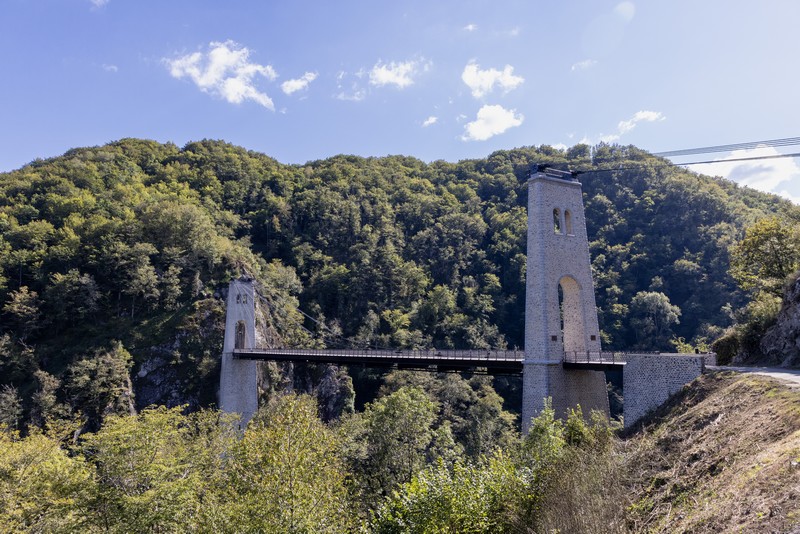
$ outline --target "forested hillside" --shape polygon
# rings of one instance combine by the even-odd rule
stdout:
[[[484,159],[428,163],[402,156],[371,158],[340,156],[301,165],[284,165],[267,156],[218,141],[192,142],[185,147],[129,138],[100,147],[83,148],[0,175],[0,401],[5,422],[35,422],[81,413],[94,426],[108,413],[132,411],[151,403],[206,405],[214,403],[223,317],[223,292],[230,277],[247,272],[271,295],[270,321],[292,344],[335,343],[341,336],[356,344],[404,347],[523,347],[526,211],[525,179],[534,163],[575,170],[620,169],[581,174],[604,346],[617,349],[670,350],[675,342],[704,347],[721,333],[747,299],[729,275],[729,247],[743,236],[743,228],[769,213],[800,220],[797,207],[776,197],[676,168],[634,147],[577,145],[563,152],[546,146],[495,152]],[[297,305],[326,327],[304,319],[295,309]]]

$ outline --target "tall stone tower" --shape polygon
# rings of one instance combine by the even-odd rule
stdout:
[[[233,348],[255,348],[255,294],[252,279],[241,278],[230,282],[227,298],[225,336],[224,336],[219,396],[219,407],[223,412],[241,414],[241,426],[244,427],[258,409],[258,370],[257,361],[234,359]]]
[[[542,410],[545,397],[551,397],[557,415],[564,417],[568,408],[580,404],[586,416],[593,408],[609,413],[604,372],[599,371],[565,370],[562,363],[564,352],[584,353],[600,351],[601,347],[582,196],[581,185],[571,174],[563,171],[548,170],[533,172],[528,182],[528,218],[526,296],[525,358],[523,376],[523,432],[527,432],[530,420]]]

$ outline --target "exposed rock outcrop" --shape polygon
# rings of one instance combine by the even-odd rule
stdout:
[[[784,301],[775,324],[767,330],[760,343],[760,348],[764,358],[764,363],[768,365],[777,365],[785,367],[800,367],[800,277],[798,273],[784,295]]]

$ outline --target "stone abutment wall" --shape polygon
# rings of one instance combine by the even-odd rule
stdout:
[[[649,412],[659,407],[673,394],[702,374],[704,370],[706,355],[686,354],[627,354],[625,367],[623,373],[624,421],[625,428],[631,427]]]

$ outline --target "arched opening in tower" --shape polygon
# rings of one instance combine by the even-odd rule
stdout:
[[[239,321],[236,323],[235,336],[235,349],[242,349],[246,348],[246,327],[244,321]]]
[[[565,276],[560,279],[558,286],[559,309],[561,321],[561,329],[563,344],[564,352],[586,352],[587,348],[582,304],[579,285],[575,279],[569,276]]]

